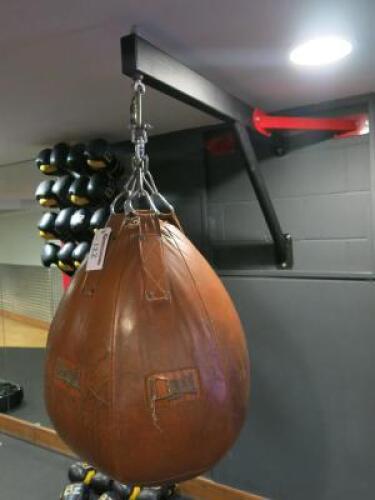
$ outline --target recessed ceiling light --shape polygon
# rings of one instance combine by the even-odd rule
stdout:
[[[351,53],[352,49],[351,43],[344,39],[338,37],[330,36],[328,37],[324,37],[313,39],[298,46],[292,50],[289,57],[292,62],[298,65],[317,66],[330,64],[339,60],[345,57]]]

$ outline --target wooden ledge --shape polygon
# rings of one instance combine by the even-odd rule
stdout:
[[[49,428],[38,425],[1,413],[0,414],[0,432],[9,436],[26,441],[31,444],[39,446],[61,454],[74,457],[75,455],[69,448],[60,438],[55,431]]]
[[[268,500],[259,496],[221,484],[200,476],[191,480],[179,484],[179,490],[183,493],[192,497],[196,500]]]
[[[51,322],[42,320],[28,316],[23,315],[4,309],[0,309],[0,316],[16,321],[21,322],[26,325],[43,329],[48,330]]]

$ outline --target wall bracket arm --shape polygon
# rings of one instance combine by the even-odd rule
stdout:
[[[247,171],[274,243],[276,264],[284,269],[293,266],[292,251],[292,241],[290,235],[283,233],[282,229],[262,175],[257,167],[257,161],[247,129],[250,125],[250,118],[253,113],[253,108],[239,99],[233,96],[136,34],[132,33],[121,38],[122,66],[123,73],[133,79],[142,76],[145,84],[159,91],[225,122],[233,124],[246,165]]]

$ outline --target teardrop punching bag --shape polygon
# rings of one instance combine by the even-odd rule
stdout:
[[[59,435],[80,457],[115,479],[128,484],[152,485],[180,481],[196,476],[212,467],[234,443],[244,421],[249,389],[249,364],[245,339],[239,318],[229,296],[220,280],[205,259],[183,233],[174,214],[162,215],[154,210],[136,209],[125,214],[112,214],[106,227],[111,228],[102,269],[87,271],[87,262],[82,264],[61,301],[50,328],[45,375],[45,395],[48,412]]]

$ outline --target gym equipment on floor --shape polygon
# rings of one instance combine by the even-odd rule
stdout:
[[[6,412],[20,405],[23,399],[24,394],[23,389],[20,385],[0,378],[0,412]]]
[[[86,484],[82,483],[71,483],[65,487],[60,497],[60,500],[90,500],[90,489]]]
[[[69,467],[68,472],[68,478],[72,483],[77,482],[85,482],[90,481],[93,476],[94,476],[96,472],[93,466],[90,465],[85,462],[75,462]]]

